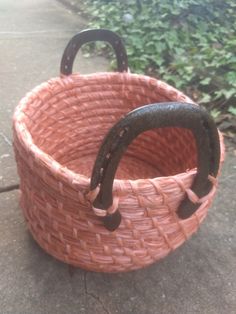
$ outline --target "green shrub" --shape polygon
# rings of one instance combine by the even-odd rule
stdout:
[[[236,4],[235,0],[224,1],[220,0],[133,0],[100,0],[96,1],[86,0],[84,6],[87,12],[92,16],[91,27],[100,28],[107,28],[116,32],[124,39],[128,54],[131,72],[150,74],[160,78],[183,90],[199,102],[208,105],[210,110],[216,105],[219,110],[227,112],[230,107],[233,115],[236,98]]]

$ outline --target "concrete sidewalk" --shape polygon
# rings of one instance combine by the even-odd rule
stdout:
[[[232,151],[228,153],[222,174],[218,194],[206,220],[197,234],[184,245],[165,259],[145,269],[131,273],[111,275],[86,272],[80,269],[72,272],[68,266],[54,259],[41,250],[28,233],[18,203],[18,191],[0,194],[0,267],[1,271],[0,284],[0,314],[71,314],[75,313],[98,314],[129,314],[176,314],[236,314],[236,195],[235,191],[236,175],[236,158]],[[0,72],[1,86],[0,119],[0,187],[18,182],[11,144],[11,119],[14,108],[21,97],[39,83],[59,74],[60,59],[64,48],[68,41],[75,33],[84,28],[86,22],[55,1],[45,0],[0,0],[0,17],[1,25],[0,38],[2,43],[0,52],[1,64]],[[82,73],[105,70],[108,62],[102,58],[85,59],[80,54],[74,67]]]

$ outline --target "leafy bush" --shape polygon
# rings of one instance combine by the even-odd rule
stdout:
[[[205,104],[211,109],[228,112],[235,115],[236,91],[236,0],[223,1],[219,0],[120,0],[85,0],[84,7],[92,17],[90,27],[101,28],[107,28],[116,32],[124,39],[129,57],[129,65],[132,72],[149,74],[158,77],[183,90],[199,102]]]

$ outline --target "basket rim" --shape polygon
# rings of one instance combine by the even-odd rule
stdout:
[[[77,173],[62,165],[34,143],[33,138],[22,120],[24,116],[23,109],[43,91],[48,91],[48,89],[54,85],[66,85],[68,82],[82,80],[87,83],[93,79],[109,77],[109,75],[112,80],[121,78],[124,80],[128,78],[142,79],[145,82],[153,82],[154,85],[160,83],[171,91],[176,92],[183,97],[183,102],[188,102],[196,104],[196,103],[182,92],[165,82],[149,76],[127,72],[119,73],[121,72],[97,72],[99,73],[86,74],[74,73],[68,76],[60,75],[62,76],[55,77],[43,82],[35,87],[24,96],[19,102],[15,109],[13,117],[13,128],[14,134],[24,148],[31,156],[45,167],[52,173],[56,174],[57,178],[73,186],[82,186],[88,189],[90,182],[90,177]],[[120,189],[120,184],[128,183],[137,187],[142,186],[142,190],[152,185],[151,181],[154,182],[161,182],[161,181],[175,178],[190,181],[192,182],[196,173],[196,167],[185,172],[184,172],[168,176],[161,176],[153,178],[135,179],[115,179],[114,181],[113,190]],[[218,130],[220,137],[221,156],[220,163],[222,163],[224,159],[224,148],[223,137],[220,131]],[[43,101],[41,96],[41,101]]]

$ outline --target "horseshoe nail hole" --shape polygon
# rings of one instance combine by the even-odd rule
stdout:
[[[102,176],[104,172],[104,168],[101,168],[100,171],[100,176]]]
[[[115,139],[110,148],[110,151],[113,152],[116,150],[120,140],[120,136],[119,138]]]
[[[124,61],[121,63],[124,65],[126,65],[126,62]]]
[[[69,66],[65,65],[65,69],[68,69],[68,67]]]
[[[107,161],[111,156],[111,153],[107,153],[106,156]]]
[[[70,56],[67,56],[67,60],[69,61],[70,60]]]
[[[127,127],[123,128],[119,133],[119,137],[123,137],[123,135],[127,132],[129,128]]]
[[[119,136],[122,137],[125,133],[126,132],[124,128],[123,131],[122,129],[119,133]]]

